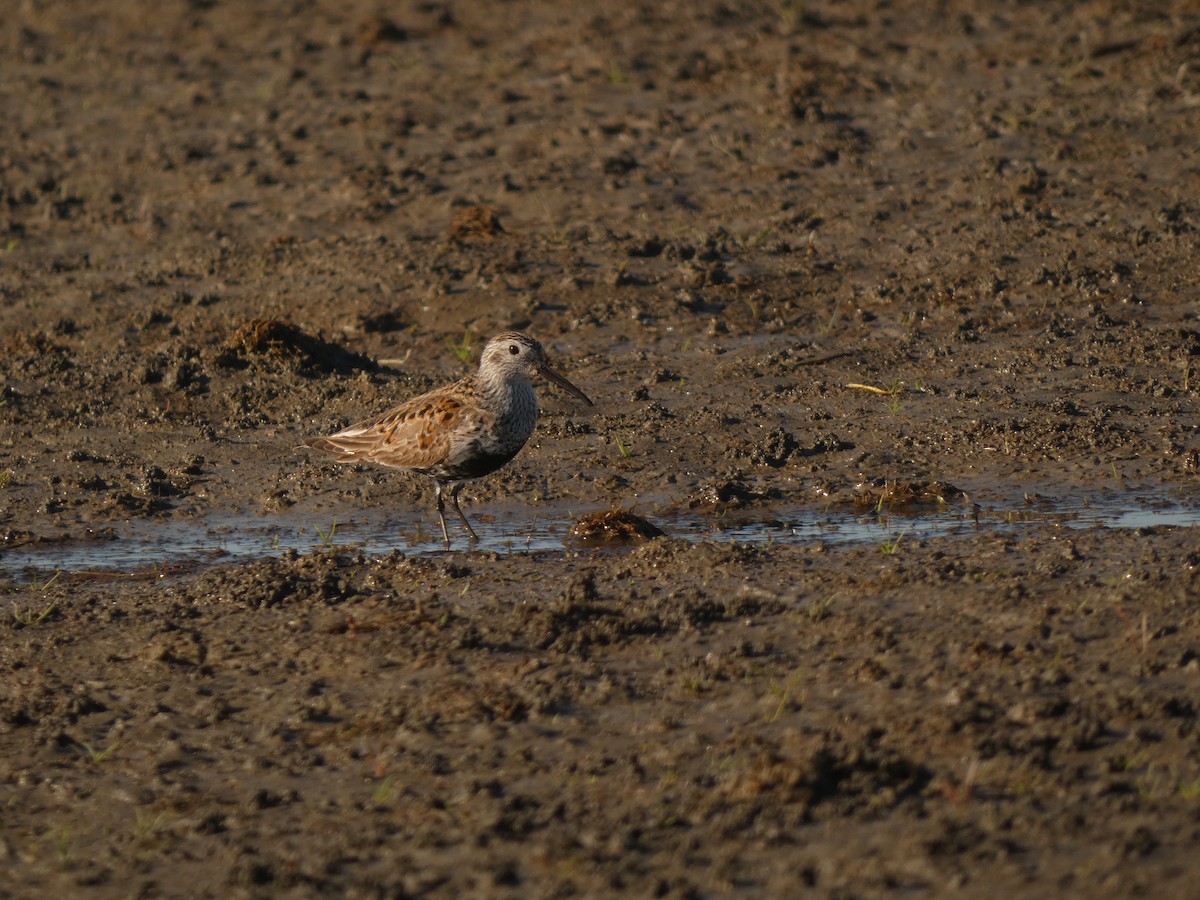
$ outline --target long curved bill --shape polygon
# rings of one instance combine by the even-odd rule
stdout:
[[[581,390],[560,374],[546,365],[539,366],[539,373],[550,382],[561,387],[585,402],[589,405],[595,405]]]

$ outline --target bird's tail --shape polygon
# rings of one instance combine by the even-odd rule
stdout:
[[[338,462],[353,462],[362,459],[369,448],[369,441],[357,440],[352,436],[345,436],[335,435],[328,437],[323,436],[307,439],[302,446],[296,449],[313,449],[328,455]]]

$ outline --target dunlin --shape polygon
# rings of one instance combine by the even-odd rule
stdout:
[[[473,540],[479,539],[459,506],[458,495],[463,481],[488,475],[512,460],[531,436],[539,413],[531,378],[538,374],[592,406],[592,402],[581,390],[549,366],[541,344],[520,332],[504,332],[489,340],[482,351],[478,371],[457,382],[419,396],[379,416],[351,426],[335,434],[306,440],[306,446],[326,453],[341,463],[366,461],[427,475],[434,479],[440,523],[447,548],[450,543],[444,513],[444,493],[448,493],[454,510]]]

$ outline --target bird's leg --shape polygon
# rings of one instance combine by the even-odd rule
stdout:
[[[446,549],[450,549],[450,540],[448,534],[444,513],[444,508],[443,489],[441,481],[435,479],[436,503],[445,545]],[[455,507],[457,510],[457,502],[455,502]]]
[[[470,536],[472,540],[478,542],[479,538],[463,513],[459,507],[458,494],[463,482],[455,482],[450,489],[450,496],[454,509]]]

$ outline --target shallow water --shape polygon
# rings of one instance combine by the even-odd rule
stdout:
[[[297,516],[219,515],[204,520],[126,523],[84,539],[37,543],[0,552],[0,572],[22,581],[41,579],[56,572],[84,575],[169,575],[218,563],[249,561],[293,551],[303,554],[333,547],[379,556],[396,550],[407,556],[428,556],[465,550],[504,553],[595,548],[569,536],[580,511],[562,508],[530,518],[528,509],[513,508],[496,515],[474,514],[472,519],[481,541],[469,545],[457,523],[450,520],[452,549],[446,551],[436,522],[392,520],[372,510],[322,525],[299,521]],[[1134,529],[1156,526],[1197,527],[1200,523],[1200,501],[1176,497],[1115,494],[1063,501],[1002,501],[878,514],[838,508],[786,507],[703,515],[692,512],[646,516],[670,536],[694,542],[712,541],[746,544],[878,544],[885,552],[900,549],[905,542],[944,536],[965,536],[988,531],[1015,531],[1038,524],[1074,530],[1091,528]]]

